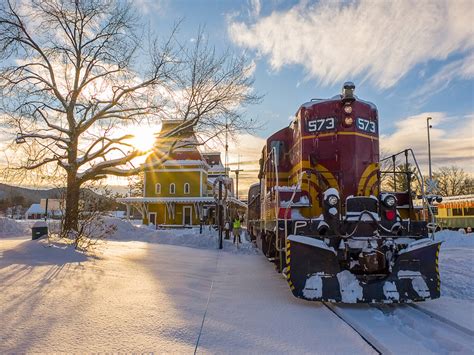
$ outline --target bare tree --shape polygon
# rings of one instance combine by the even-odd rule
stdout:
[[[148,153],[136,149],[130,143],[128,134],[117,135],[117,127],[146,120],[158,120],[164,117],[182,119],[184,123],[168,133],[161,146],[156,146],[157,165],[165,161],[172,150],[180,145],[177,139],[183,130],[198,127],[204,138],[209,139],[227,128],[231,131],[250,127],[252,123],[244,118],[242,108],[249,104],[257,103],[260,99],[252,90],[253,81],[249,67],[244,57],[238,57],[229,52],[218,54],[205,40],[201,31],[192,48],[181,45],[176,38],[176,28],[163,40],[137,32],[140,25],[132,10],[130,2],[105,0],[32,0],[25,2],[6,0],[0,6],[0,59],[3,64],[0,68],[1,115],[6,122],[18,132],[17,142],[21,144],[22,155],[17,159],[19,168],[30,170],[44,169],[50,173],[65,172],[67,189],[64,231],[78,230],[79,195],[82,184],[110,175],[129,176],[141,170],[133,165],[134,159]]]
[[[141,172],[135,175],[131,176],[130,175],[127,179],[128,185],[127,183],[128,191],[128,196],[132,197],[141,196],[143,195],[144,187],[144,172]]]
[[[450,166],[448,167],[441,167],[433,173],[433,178],[437,181],[438,187],[438,193],[443,196],[452,196],[470,194],[474,194],[474,187],[473,180],[463,169],[456,166]]]

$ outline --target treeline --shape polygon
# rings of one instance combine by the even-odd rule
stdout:
[[[14,218],[14,216],[23,215],[28,205],[28,201],[24,196],[20,195],[14,195],[9,197],[0,198],[0,213],[6,216]]]
[[[431,193],[443,196],[453,196],[474,194],[474,178],[458,166],[453,165],[438,168],[433,171],[432,177],[436,182],[436,188]],[[419,194],[421,191],[420,181],[416,177],[415,173],[416,169],[413,165],[397,164],[395,170],[395,175],[393,172],[393,166],[388,166],[382,167],[382,189],[389,191],[408,191],[408,176],[407,172],[410,172],[411,180],[411,189]],[[425,186],[425,191],[429,191],[429,176],[424,176]]]

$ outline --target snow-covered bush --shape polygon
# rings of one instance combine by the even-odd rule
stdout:
[[[78,219],[78,224],[77,229],[72,230],[65,227],[65,213],[59,225],[54,231],[50,230],[50,235],[65,240],[74,245],[76,249],[87,250],[91,249],[98,244],[102,242],[112,234],[117,228],[113,225],[106,223],[107,217],[107,213],[110,209],[113,198],[111,191],[99,182],[94,182],[86,185],[81,192],[81,203],[79,204]],[[62,200],[65,201],[64,197]]]
[[[72,239],[74,244],[77,249],[88,250],[92,248],[115,232],[116,226],[106,223],[106,217],[98,211],[87,216],[83,216],[79,221],[79,230],[70,232],[69,235]]]

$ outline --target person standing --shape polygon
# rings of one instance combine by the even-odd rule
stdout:
[[[239,245],[241,241],[240,242],[240,237],[241,223],[239,217],[236,217],[233,223],[233,234],[234,236],[233,243]]]

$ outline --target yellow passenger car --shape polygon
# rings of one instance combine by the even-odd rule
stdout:
[[[443,228],[463,228],[474,227],[474,195],[464,195],[458,196],[444,197],[442,202],[436,205],[436,217],[438,225]]]

